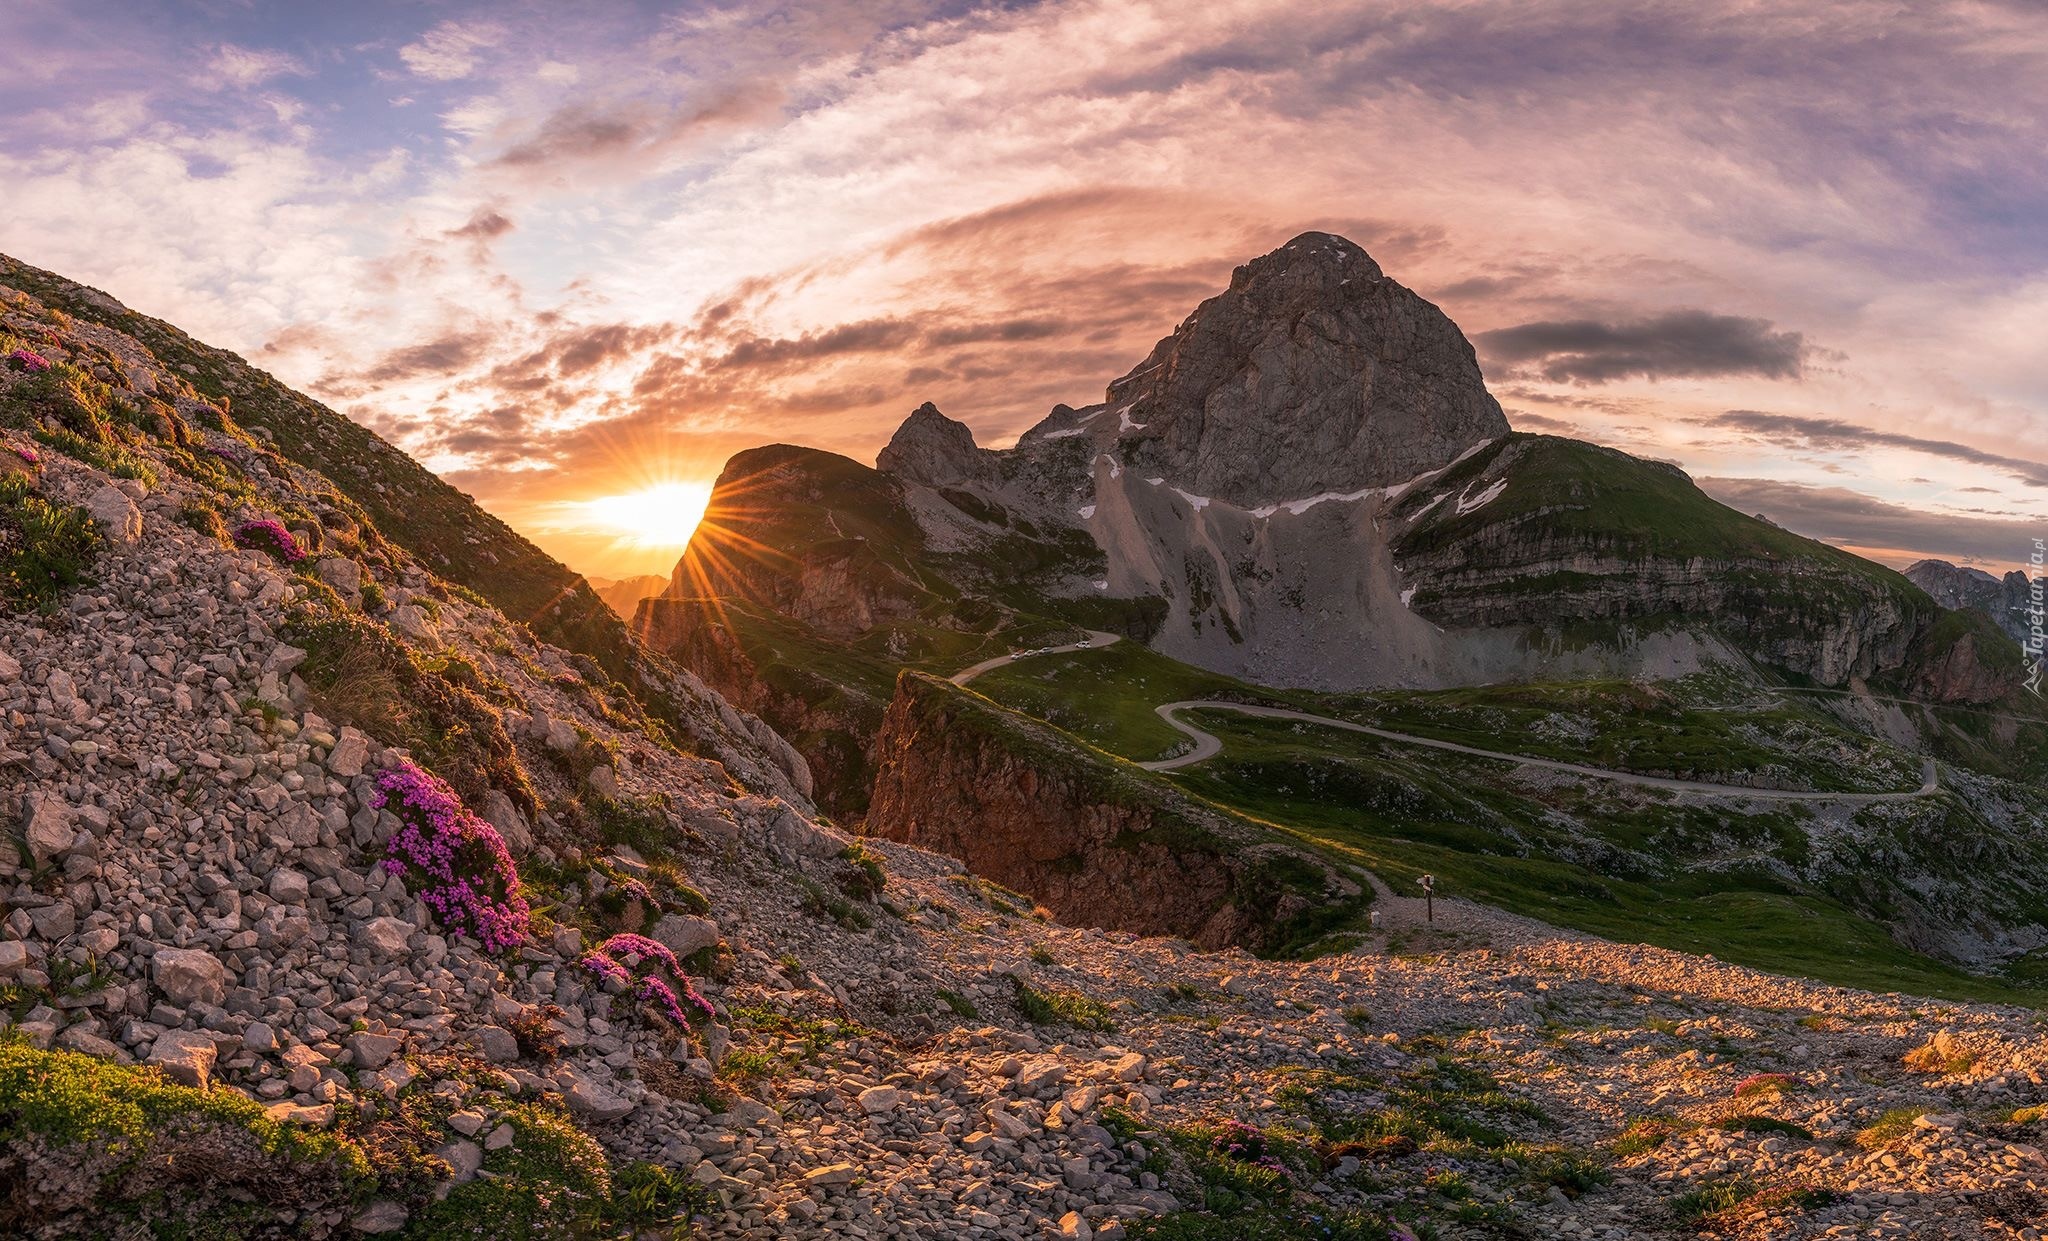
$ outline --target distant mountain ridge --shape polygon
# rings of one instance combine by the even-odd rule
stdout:
[[[1946,608],[1979,610],[2016,642],[2026,643],[2031,627],[2039,621],[2040,603],[2035,593],[2035,583],[2019,570],[2010,571],[2001,578],[1975,567],[1959,566],[1937,559],[1924,559],[1904,569],[1904,575]]]
[[[659,575],[639,575],[622,579],[588,578],[588,584],[609,607],[623,618],[631,618],[641,600],[659,595],[667,587],[669,579]]]

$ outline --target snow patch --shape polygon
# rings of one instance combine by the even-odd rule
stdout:
[[[1445,466],[1423,473],[1403,483],[1387,489],[1389,499],[1399,499],[1412,489],[1437,477],[1491,445],[1497,441],[1489,438],[1475,444],[1466,450]]]
[[[1383,489],[1369,488],[1350,493],[1327,492],[1309,498],[1287,501],[1250,510],[1250,515],[1256,518],[1268,518],[1283,510],[1297,516],[1318,505],[1327,502],[1353,502],[1380,494]]]
[[[1460,494],[1457,504],[1457,514],[1462,515],[1478,509],[1499,496],[1504,491],[1508,480],[1504,477],[1497,480],[1477,497],[1468,498],[1470,485]]]
[[[1113,457],[1108,454],[1102,454],[1097,457],[1097,462],[1107,462],[1110,470],[1109,476],[1112,481],[1121,477],[1120,463]]]
[[[1210,498],[1190,494],[1178,488],[1173,488],[1174,492],[1190,505],[1192,509],[1198,511],[1208,506],[1211,502]]]
[[[1077,426],[1043,434],[1040,439],[1047,440],[1074,437],[1085,434],[1085,428]]]
[[[1085,520],[1092,519],[1097,509],[1097,505],[1091,504],[1080,507],[1077,511],[1080,517]]]
[[[1127,405],[1116,411],[1119,418],[1119,434],[1124,434],[1136,430],[1144,429],[1147,424],[1136,423],[1131,418],[1128,411],[1135,403]]]
[[[1411,587],[1400,592],[1400,603],[1404,608],[1408,608],[1414,595],[1417,593],[1418,588]]]
[[[1107,591],[1109,588],[1109,583],[1105,580],[1098,580],[1093,583],[1094,588],[1101,591]]]
[[[1249,514],[1255,518],[1269,518],[1283,510],[1297,516],[1318,505],[1329,502],[1348,503],[1381,496],[1396,500],[1416,487],[1433,479],[1477,453],[1494,441],[1485,440],[1467,449],[1447,465],[1428,471],[1402,483],[1382,488],[1368,488],[1348,493],[1327,492],[1307,498],[1278,502],[1249,510]]]
[[[1150,485],[1155,487],[1165,483],[1163,477],[1148,477],[1145,481]]]

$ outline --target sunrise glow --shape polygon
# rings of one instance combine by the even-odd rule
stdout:
[[[689,541],[705,511],[712,491],[708,483],[679,481],[659,484],[633,492],[559,504],[564,525],[572,523],[589,531],[609,535],[617,543],[636,551],[665,551],[678,554]]]

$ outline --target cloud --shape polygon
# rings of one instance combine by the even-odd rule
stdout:
[[[1708,495],[1743,512],[1761,515],[1794,532],[1876,556],[1899,566],[1921,558],[2010,564],[2025,561],[2044,525],[2014,520],[1994,520],[1921,510],[1842,487],[1826,487],[1769,479],[1701,477],[1695,481]]]
[[[1483,360],[1509,377],[1536,377],[1551,382],[1598,384],[1634,377],[1653,379],[1684,377],[1753,376],[1776,379],[1798,378],[1809,351],[1801,333],[1777,330],[1768,319],[1727,316],[1689,308],[1639,320],[1609,323],[1590,319],[1539,321],[1479,333],[1474,339]]]
[[[782,96],[765,83],[750,83],[717,92],[704,101],[690,104],[660,105],[643,101],[602,104],[579,99],[551,112],[533,131],[516,140],[489,163],[493,167],[516,170],[553,169],[568,165],[615,163],[630,166],[645,176],[648,164],[714,132],[767,114]]]
[[[869,457],[908,409],[927,397],[999,443],[1060,402],[1088,403],[1244,261],[1311,227],[1352,236],[1405,285],[1439,300],[1478,341],[1519,427],[1578,431],[1715,475],[1782,472],[1823,484],[1853,446],[1778,428],[1695,427],[1723,410],[1834,410],[1873,433],[1943,445],[1958,437],[2027,457],[2048,393],[2038,325],[2048,310],[2048,170],[2037,157],[2048,70],[2038,8],[1868,0],[1757,6],[1733,0],[1379,2],[1050,0],[996,5],[860,0],[824,5],[584,6],[571,21],[544,7],[447,0],[394,39],[391,9],[347,5],[285,32],[262,5],[171,6],[161,22],[123,22],[63,0],[16,0],[25,15],[0,47],[1,248],[100,286],[215,343],[254,354],[287,383],[316,385],[511,516],[526,498],[577,499],[671,438],[695,446],[671,464],[715,474],[712,453],[783,438]],[[194,91],[192,77],[222,50],[288,46],[312,74],[251,61],[249,90]],[[2021,509],[2033,494],[1985,461],[1983,507]],[[1928,488],[1866,473],[1862,489],[1893,503]],[[1626,377],[1682,378],[1639,400]],[[580,426],[632,445],[608,456]]]
[[[555,354],[557,372],[564,377],[579,375],[599,366],[631,359],[658,343],[671,337],[675,331],[671,325],[641,326],[625,324],[609,324],[580,328],[556,337],[550,347]]]
[[[361,375],[369,383],[387,383],[421,377],[453,374],[477,362],[484,354],[490,338],[482,332],[450,333],[431,341],[390,351]]]
[[[481,52],[497,43],[505,32],[494,23],[448,20],[430,29],[415,42],[402,46],[398,53],[400,59],[413,74],[435,81],[452,81],[468,77],[477,69]]]
[[[480,208],[461,226],[447,231],[447,236],[484,241],[494,239],[513,230],[516,226],[514,221],[499,211],[489,208]]]
[[[290,54],[272,49],[247,48],[231,44],[221,44],[207,65],[206,79],[217,85],[228,85],[245,88],[257,85],[276,77],[287,75],[306,75],[309,71],[301,62]]]
[[[1873,448],[1903,449],[2000,470],[2033,487],[2048,487],[2048,464],[1985,451],[1954,442],[1868,428],[1834,418],[1785,415],[1749,410],[1730,410],[1717,416],[1693,420],[1701,424],[1753,434],[1775,443],[1827,451],[1861,452]]]

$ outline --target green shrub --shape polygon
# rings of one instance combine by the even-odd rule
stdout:
[[[0,476],[0,606],[8,610],[52,610],[63,593],[89,580],[90,572],[103,547],[103,539],[91,515],[82,508],[54,503],[39,493],[25,476]]]
[[[1785,1136],[1808,1142],[1815,1140],[1810,1130],[1791,1122],[1759,1115],[1742,1115],[1725,1119],[1716,1123],[1715,1127],[1724,1131]]]
[[[1747,1201],[1759,1192],[1755,1184],[1743,1177],[1709,1182],[1671,1201],[1671,1210],[1682,1222],[1696,1223],[1726,1211]]]
[[[881,855],[868,847],[863,841],[853,841],[840,852],[840,858],[849,864],[849,870],[840,878],[840,887],[856,900],[875,900],[886,889],[887,877]]]
[[[506,1115],[516,1132],[515,1145],[486,1154],[482,1177],[454,1187],[445,1199],[425,1206],[404,1234],[411,1241],[451,1241],[490,1238],[494,1241],[564,1241],[588,1235],[592,1225],[612,1210],[611,1179],[602,1148],[561,1113],[538,1105],[524,1104],[512,1107]]]
[[[1076,991],[1054,988],[1040,990],[1019,979],[1012,977],[1016,1002],[1020,1012],[1027,1020],[1040,1025],[1063,1024],[1094,1031],[1107,1032],[1115,1028],[1109,1007],[1100,1001]]]
[[[637,1161],[618,1171],[613,1178],[611,1196],[600,1213],[601,1223],[632,1237],[651,1230],[675,1230],[687,1227],[694,1217],[710,1214],[718,1208],[718,1200],[711,1190],[661,1165]]]
[[[466,801],[477,802],[492,786],[504,792],[528,815],[536,814],[540,805],[497,710],[475,692],[424,666],[385,625],[353,612],[303,603],[288,613],[284,629],[287,640],[309,652],[298,671],[328,715],[355,725],[389,743],[405,745],[424,764],[446,779]]]
[[[1542,1157],[1527,1165],[1530,1181],[1537,1186],[1556,1187],[1571,1198],[1577,1198],[1610,1181],[1613,1177],[1607,1167],[1595,1159],[1580,1154],[1561,1153]]]
[[[253,1234],[221,1230],[233,1217],[275,1218],[278,1213],[345,1210],[370,1188],[370,1168],[360,1150],[340,1137],[267,1120],[258,1105],[235,1092],[197,1090],[172,1083],[154,1068],[122,1066],[74,1052],[38,1050],[18,1041],[0,1041],[0,1150],[24,1159],[47,1158],[96,1177],[97,1187],[89,1201],[37,1219],[82,1235],[111,1235],[140,1219],[158,1235],[231,1237]],[[24,1222],[19,1211],[45,1211],[18,1164],[0,1179],[0,1232]]]
[[[1224,1216],[1184,1211],[1133,1222],[1125,1235],[1135,1241],[1385,1241],[1400,1236],[1386,1217],[1360,1210],[1321,1208],[1259,1208]]]
[[[806,877],[798,875],[797,880],[804,893],[803,907],[814,915],[828,917],[849,930],[867,930],[873,927],[873,917],[843,897],[826,889]]]
[[[1873,1151],[1880,1150],[1904,1138],[1915,1127],[1914,1122],[1929,1111],[1927,1107],[1908,1106],[1890,1109],[1880,1115],[1875,1122],[1856,1134],[1854,1140],[1859,1147]]]
[[[178,518],[180,522],[225,547],[231,545],[230,533],[222,516],[211,504],[198,500],[186,500],[180,507]]]
[[[587,791],[581,799],[585,814],[600,839],[606,844],[627,846],[644,858],[661,858],[673,853],[673,837],[668,816],[662,801],[654,796],[618,799],[609,798]]]
[[[947,989],[940,989],[936,993],[938,999],[957,1016],[966,1020],[977,1020],[980,1015],[978,1009],[970,999],[958,992]]]

